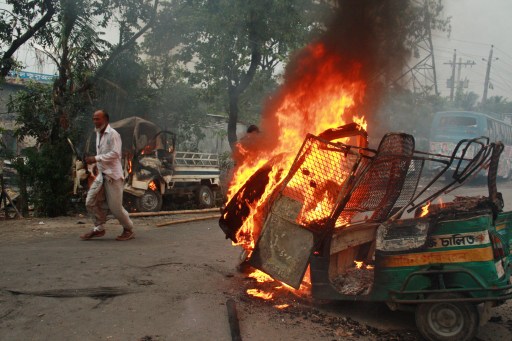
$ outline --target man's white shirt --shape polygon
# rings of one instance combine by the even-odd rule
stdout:
[[[95,156],[99,173],[102,173],[115,180],[123,178],[123,172],[121,164],[121,159],[122,141],[119,133],[113,129],[110,125],[107,125],[102,137],[100,132],[96,132],[96,147],[97,155]]]

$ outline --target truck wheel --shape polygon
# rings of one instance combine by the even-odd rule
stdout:
[[[418,306],[416,312],[416,324],[420,332],[427,340],[438,341],[467,341],[472,340],[477,332],[479,323],[479,316],[476,306],[467,302],[456,302],[447,301],[436,303],[423,303]],[[462,295],[453,293],[442,293],[438,294],[433,294],[428,297],[430,299],[447,299],[462,298]]]
[[[159,192],[150,190],[146,190],[144,194],[136,199],[136,205],[137,211],[142,212],[157,212],[161,210],[162,204],[162,197]]]
[[[211,189],[207,186],[201,186],[198,191],[197,196],[197,202],[200,208],[209,208],[214,207],[215,203],[215,198],[213,193]]]

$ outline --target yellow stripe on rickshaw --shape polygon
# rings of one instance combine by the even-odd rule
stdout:
[[[505,223],[503,224],[497,225],[496,228],[497,231],[504,229],[507,225]]]
[[[491,246],[483,248],[477,248],[467,249],[430,252],[421,252],[387,256],[382,256],[379,262],[379,266],[389,267],[418,266],[436,263],[455,263],[472,262],[489,261],[493,260],[493,254]]]

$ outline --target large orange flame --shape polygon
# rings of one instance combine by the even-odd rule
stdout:
[[[261,123],[263,133],[248,137],[240,142],[234,155],[237,165],[228,192],[228,200],[232,199],[251,176],[270,160],[279,156],[279,160],[273,166],[262,197],[250,206],[250,213],[237,233],[237,239],[244,248],[251,251],[263,223],[264,209],[266,203],[289,169],[307,133],[318,134],[330,128],[334,128],[350,122],[356,122],[366,127],[365,118],[354,116],[351,112],[357,103],[361,103],[365,90],[365,82],[359,77],[361,65],[353,62],[350,74],[340,69],[341,56],[329,50],[321,43],[314,43],[303,50],[295,63],[292,71],[287,70],[287,76],[281,90],[268,104]],[[311,206],[313,211],[326,210],[328,202],[318,202]],[[310,219],[306,213],[302,218],[303,223]],[[244,197],[239,195],[237,201]]]
[[[310,271],[308,268],[304,276],[303,282],[298,290],[291,287],[286,284],[276,280],[267,274],[261,271],[256,269],[248,275],[248,277],[254,279],[259,285],[253,288],[249,288],[245,291],[249,296],[260,298],[264,300],[271,300],[285,293],[292,293],[298,296],[308,295],[311,284]],[[276,308],[281,309],[286,308],[283,306],[276,306]]]
[[[273,294],[269,292],[265,292],[259,289],[247,289],[247,294],[250,294],[248,295],[266,300],[267,300],[271,299],[273,296]]]
[[[279,155],[281,159],[272,169],[262,197],[251,205],[250,213],[237,233],[237,239],[244,248],[251,251],[261,229],[264,207],[269,198],[290,168],[297,153],[307,133],[318,134],[330,128],[334,128],[353,121],[366,126],[363,117],[354,117],[346,111],[362,101],[365,90],[365,84],[359,77],[361,65],[354,62],[350,74],[342,73],[338,67],[342,57],[326,49],[322,43],[316,43],[307,47],[302,53],[290,80],[286,80],[280,91],[268,106],[262,121],[263,133],[258,136],[251,136],[256,142],[248,140],[238,143],[235,155],[237,165],[228,192],[228,200],[232,199],[250,177],[270,160]],[[323,210],[329,205],[325,201],[312,204],[312,209],[316,211]],[[304,222],[309,221],[306,213],[303,217]]]

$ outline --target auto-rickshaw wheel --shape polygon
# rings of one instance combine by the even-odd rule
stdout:
[[[468,341],[473,339],[478,329],[479,321],[479,315],[476,306],[467,302],[447,301],[434,303],[425,303],[419,304],[416,310],[416,324],[420,332],[427,340],[438,341]],[[463,298],[464,296],[454,293],[441,293],[429,295],[428,299],[452,299]]]

